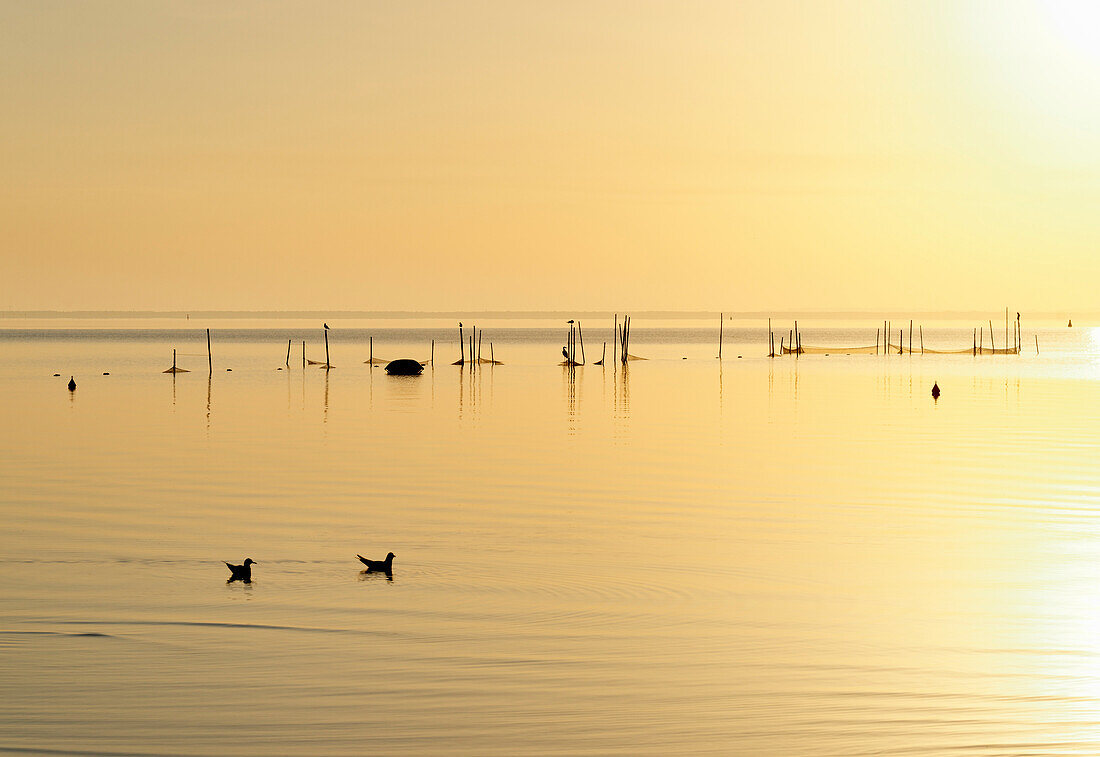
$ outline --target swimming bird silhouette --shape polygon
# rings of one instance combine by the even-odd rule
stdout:
[[[933,389],[932,387],[931,393],[934,399],[938,399],[941,392],[938,386],[938,383],[934,382]]]
[[[251,581],[251,566],[256,563],[250,558],[245,558],[243,565],[234,565],[227,562],[225,563],[231,572],[230,582],[238,580],[248,583]]]
[[[360,555],[356,555],[360,561],[367,566],[367,571],[382,571],[388,574],[392,572],[392,561],[395,556],[393,552],[389,552],[384,561],[379,561],[367,559]]]
[[[70,391],[75,391],[77,385],[76,384],[74,377],[71,376],[69,381],[67,385]]]

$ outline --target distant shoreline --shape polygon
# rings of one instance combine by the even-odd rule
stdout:
[[[567,318],[590,319],[612,319],[617,314],[612,311],[392,311],[279,311],[197,310],[193,311],[107,310],[2,310],[0,320],[65,319],[109,320],[136,319],[191,320],[212,319],[389,319],[393,320],[442,319],[499,319],[532,320]],[[1003,311],[970,310],[966,311],[803,311],[777,310],[773,311],[729,311],[724,314],[734,320],[755,320],[771,318],[779,320],[808,319],[846,320],[869,319],[889,319],[984,320],[1003,316]],[[618,315],[629,313],[632,318],[666,320],[712,320],[719,317],[719,311],[621,310]],[[1024,320],[1064,320],[1070,318],[1093,320],[1100,313],[1085,311],[1035,311],[1024,313]]]

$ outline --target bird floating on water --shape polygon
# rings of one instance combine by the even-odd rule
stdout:
[[[938,399],[941,392],[939,386],[938,388],[938,383],[934,382],[934,384],[932,388],[931,393],[934,399]]]
[[[251,566],[256,563],[250,558],[246,558],[242,565],[234,565],[227,562],[225,563],[231,572],[231,577],[228,582],[240,580],[246,583],[251,583]]]
[[[74,377],[71,376],[69,381],[67,385],[70,392],[71,391],[75,391],[77,385],[76,384]]]
[[[357,555],[358,559],[367,567],[367,571],[381,571],[388,574],[392,573],[392,562],[395,555],[391,552],[387,554],[385,560],[380,561],[367,559],[361,555]]]

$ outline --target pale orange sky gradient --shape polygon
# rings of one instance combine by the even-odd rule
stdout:
[[[1096,309],[1100,255],[1100,6],[1079,0],[982,3],[787,2],[163,2],[0,2],[0,167],[0,309],[504,309],[635,308],[740,310],[791,309]]]

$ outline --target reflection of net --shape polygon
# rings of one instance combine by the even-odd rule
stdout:
[[[940,350],[929,348],[912,348],[890,344],[889,349],[890,354],[970,354],[983,355],[1006,354],[1019,354],[1019,350],[1015,348],[1004,348],[976,347],[948,350]],[[807,354],[877,354],[881,351],[879,346],[843,347],[813,347],[803,345],[800,349],[788,347],[784,344],[781,349],[783,355],[796,353]]]

